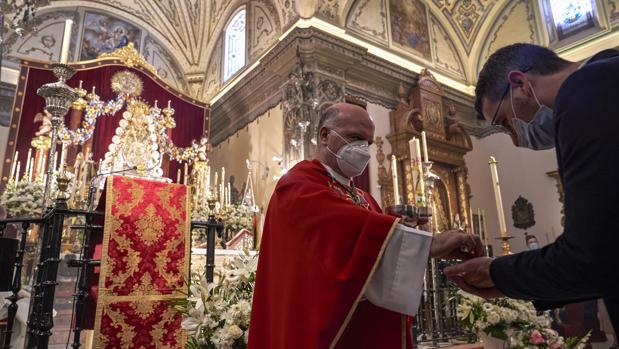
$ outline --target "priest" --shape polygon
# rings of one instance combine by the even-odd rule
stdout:
[[[249,349],[386,348],[408,348],[411,344],[406,325],[406,315],[414,315],[418,309],[428,257],[465,259],[481,255],[481,242],[472,235],[457,231],[435,235],[406,226],[406,221],[382,213],[378,204],[369,194],[355,187],[351,179],[363,172],[370,158],[369,149],[374,137],[374,124],[365,109],[355,105],[340,103],[331,106],[324,111],[319,121],[317,153],[314,160],[300,162],[279,180],[269,204],[265,222],[253,302],[249,339]]]

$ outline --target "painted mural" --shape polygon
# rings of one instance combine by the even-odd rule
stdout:
[[[392,42],[398,46],[404,48],[422,56],[427,59],[431,59],[429,33],[426,9],[425,5],[419,0],[390,0],[390,13]]]
[[[80,60],[89,60],[97,58],[100,54],[113,51],[121,47],[125,46],[132,41],[139,52],[139,47],[141,35],[141,30],[135,26],[122,20],[107,14],[89,13],[85,14],[83,30]]]

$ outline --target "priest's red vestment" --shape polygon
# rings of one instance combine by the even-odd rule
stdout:
[[[303,349],[342,348],[361,349],[366,348],[383,349],[408,348],[405,316],[376,306],[363,299],[365,289],[398,222],[396,218],[381,213],[380,207],[369,194],[357,189],[353,192],[333,179],[318,160],[300,162],[279,180],[269,204],[265,222],[252,309],[248,349]]]

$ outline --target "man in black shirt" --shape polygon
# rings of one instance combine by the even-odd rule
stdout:
[[[616,332],[619,328],[619,87],[619,51],[607,50],[598,53],[583,63],[569,62],[558,57],[553,51],[532,44],[515,44],[500,49],[489,58],[480,73],[476,90],[476,109],[481,116],[511,136],[515,145],[532,149],[547,149],[555,147],[564,190],[565,228],[563,234],[544,248],[496,258],[481,257],[447,268],[444,273],[466,291],[488,298],[503,296],[537,301],[536,305],[544,308],[603,297]]]

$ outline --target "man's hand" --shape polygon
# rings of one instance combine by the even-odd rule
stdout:
[[[434,235],[430,250],[430,257],[434,258],[455,259],[467,260],[473,258],[483,256],[483,246],[479,237],[471,234],[467,234],[460,230],[455,230]]]
[[[450,266],[444,269],[444,274],[455,283],[463,290],[469,293],[477,295],[484,298],[493,298],[502,297],[503,295],[495,286],[490,274],[490,265],[493,259],[488,257],[482,257],[469,260],[456,265]]]

